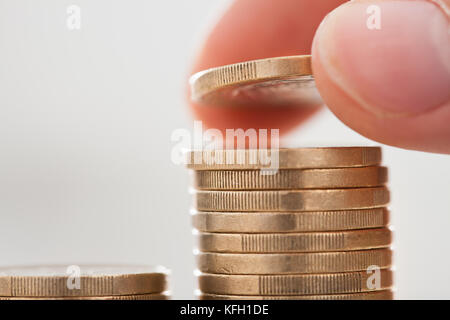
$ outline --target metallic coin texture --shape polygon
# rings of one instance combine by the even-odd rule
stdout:
[[[196,191],[194,201],[196,209],[200,211],[242,211],[246,212],[261,211],[319,211],[368,208],[386,206],[389,202],[389,190],[385,187],[378,187],[374,188],[331,189],[276,191]]]
[[[18,267],[0,268],[0,296],[5,297],[68,297],[73,296],[88,297],[126,295],[136,295],[154,293],[160,293],[167,290],[167,278],[168,270],[162,267],[140,266],[136,266],[81,265],[69,268],[66,266],[52,266]],[[79,278],[79,288],[76,282]]]
[[[327,294],[350,293],[384,290],[391,288],[393,284],[393,275],[391,270],[385,269],[375,271],[322,274],[286,275],[234,275],[212,274],[201,274],[198,276],[200,292],[206,293],[232,295],[257,295],[268,296],[291,295],[316,295]]]
[[[330,273],[341,272],[364,271],[371,266],[376,266],[381,269],[390,267],[392,263],[392,253],[390,249],[373,249],[371,250],[330,252],[308,253],[259,253],[255,254],[251,253],[209,253],[201,252],[197,254],[197,266],[200,271],[206,273],[231,274],[293,274],[316,273]]]
[[[329,168],[363,167],[380,165],[381,161],[381,148],[377,147],[330,147],[326,148],[310,148],[272,149],[230,150],[214,150],[192,151],[187,154],[187,167],[196,170],[230,170],[261,169],[275,167],[281,169],[306,169]]]
[[[343,251],[382,248],[390,246],[392,239],[391,231],[387,228],[345,231],[304,233],[274,233],[252,234],[200,233],[197,235],[198,249],[203,252],[247,253],[273,253],[296,252],[310,252]]]
[[[232,233],[265,233],[298,232],[329,231],[363,229],[384,227],[389,224],[389,211],[385,208],[374,208],[372,209],[365,209],[334,211],[306,212],[204,212],[194,211],[192,216],[193,226],[200,231],[207,232]]]
[[[382,290],[384,291],[379,291],[363,293],[344,294],[326,295],[309,295],[287,296],[254,296],[246,295],[248,296],[232,295],[223,295],[209,294],[203,293],[199,294],[199,299],[202,300],[393,300],[394,296],[393,292],[390,290]]]
[[[81,297],[77,296],[65,297],[0,297],[0,301],[3,300],[169,300],[171,296],[164,294],[159,294],[150,294],[128,295],[102,296],[96,296],[98,297],[91,296]]]
[[[190,78],[192,100],[198,104],[210,107],[237,107],[241,106],[266,107],[311,107],[320,106],[323,102],[316,88],[311,68],[311,55],[297,56],[270,58],[250,61],[209,69],[195,74]]]
[[[275,190],[298,189],[335,188],[368,187],[372,187],[383,186],[387,181],[387,168],[376,166],[371,167],[349,168],[323,169],[285,170],[279,170],[276,174],[270,175],[264,174],[259,170],[201,170],[194,172],[194,187],[201,190]]]

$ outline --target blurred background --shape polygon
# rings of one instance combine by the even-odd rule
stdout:
[[[228,0],[163,1],[63,0],[0,0],[0,265],[105,263],[160,264],[172,269],[171,287],[174,298],[192,299],[195,286],[192,230],[189,213],[191,201],[188,193],[189,177],[186,168],[171,163],[171,133],[178,128],[190,129],[193,124],[184,97],[190,61],[212,22],[227,5]],[[384,147],[384,163],[390,170],[392,223],[395,230],[396,298],[450,298],[450,257],[448,253],[450,218],[450,157]],[[375,145],[342,124],[326,109],[287,138],[286,143],[293,146],[358,145]],[[81,8],[81,30],[67,28],[67,9],[71,4]]]

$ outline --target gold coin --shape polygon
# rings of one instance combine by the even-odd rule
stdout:
[[[311,68],[311,55],[295,56],[271,58],[250,61],[209,69],[195,74],[190,78],[192,100],[198,103],[210,106],[230,106],[281,107],[316,106],[322,105],[322,101],[315,86]]]
[[[259,233],[282,232],[295,232],[328,231],[360,229],[383,227],[389,225],[389,211],[385,208],[374,208],[372,209],[349,210],[339,211],[305,212],[195,212],[192,216],[193,226],[200,231],[209,232],[238,233]]]
[[[255,254],[251,253],[206,253],[202,252],[197,254],[197,264],[200,271],[206,273],[231,274],[292,274],[315,273],[329,273],[342,272],[363,271],[372,266],[376,266],[380,268],[387,268],[391,266],[392,260],[392,253],[390,249],[374,249],[370,250],[333,252],[305,253],[259,253]]]
[[[391,232],[388,228],[379,228],[375,229],[328,232],[302,233],[268,233],[256,234],[210,233],[198,233],[198,249],[203,252],[247,253],[270,253],[299,252],[314,252],[337,251],[371,249],[387,247],[391,244],[392,239]]]
[[[208,190],[272,190],[295,189],[337,188],[360,187],[374,187],[384,185],[387,181],[387,167],[371,166],[373,167],[347,168],[325,169],[311,169],[297,170],[293,169],[289,170],[283,169],[272,175],[265,175],[259,170],[201,170],[194,172],[194,185],[197,189]]]
[[[78,296],[64,297],[0,297],[0,301],[3,300],[169,300],[171,297],[165,294],[154,293],[152,294],[125,295],[105,296],[96,296],[98,297],[90,296],[82,297]]]
[[[204,211],[311,211],[357,209],[386,206],[389,202],[389,190],[385,187],[378,187],[374,188],[332,189],[308,190],[272,191],[195,191],[195,205],[197,210]]]
[[[230,150],[214,150],[192,151],[187,154],[187,167],[196,170],[234,170],[272,168],[276,163],[276,167],[280,169],[304,169],[327,168],[361,167],[370,166],[375,166],[381,163],[381,147],[330,147],[328,148],[308,148],[272,149]]]
[[[167,289],[167,279],[168,270],[162,267],[138,266],[100,266],[83,265],[70,267],[69,266],[46,266],[14,267],[0,268],[0,296],[5,297],[62,297],[79,296],[84,297],[91,296],[95,297],[100,296],[133,295],[156,293],[161,293]]]
[[[223,295],[201,293],[199,296],[199,300],[393,300],[394,296],[392,290],[384,290],[382,291],[378,291],[362,293],[343,294],[327,295],[319,295],[277,296],[267,296]]]
[[[265,296],[294,295],[312,295],[362,292],[384,290],[389,289],[393,284],[393,275],[391,270],[383,269],[375,272],[358,272],[323,274],[287,275],[231,275],[209,274],[202,274],[198,276],[200,291],[206,293],[232,295],[261,295]],[[378,276],[378,280],[374,279]]]

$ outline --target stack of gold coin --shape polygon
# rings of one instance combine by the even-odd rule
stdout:
[[[0,300],[164,300],[169,298],[167,284],[168,270],[162,267],[136,266],[104,266],[84,265],[73,266],[48,266],[0,268]]]
[[[193,222],[198,242],[197,261],[200,299],[392,299],[393,278],[391,269],[392,255],[390,248],[392,237],[388,224],[389,220],[387,179],[387,168],[381,166],[381,149],[377,147],[338,147],[334,148],[313,148],[265,150],[270,157],[275,151],[278,158],[278,170],[266,171],[268,165],[253,156],[262,150],[239,150],[191,151],[188,167],[193,170],[195,191],[193,217]],[[215,162],[210,159],[222,159]]]

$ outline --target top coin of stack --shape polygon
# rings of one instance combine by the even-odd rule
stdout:
[[[198,232],[198,260],[200,297],[204,299],[392,299],[391,244],[391,232],[388,228],[389,213],[386,207],[389,201],[389,192],[385,185],[387,181],[387,169],[381,166],[381,149],[377,147],[352,147],[348,148],[323,148],[279,149],[279,170],[274,174],[264,174],[261,170],[265,165],[254,161],[254,150],[229,151],[194,151],[190,153],[191,164],[187,166],[194,170],[195,206],[193,223]],[[223,161],[219,163],[212,161],[218,154]]]
[[[312,72],[310,55],[297,56],[279,57],[249,61],[223,66],[202,71],[195,74],[190,78],[192,99],[198,104],[210,107],[228,107],[253,106],[258,108],[269,107],[306,107],[321,106],[322,100],[316,88]]]
[[[0,268],[0,300],[158,300],[167,299],[167,282],[168,270],[162,267],[134,266],[82,266],[47,266],[25,267],[6,267]]]

